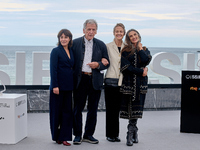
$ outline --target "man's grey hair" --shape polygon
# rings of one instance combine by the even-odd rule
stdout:
[[[97,20],[91,19],[89,19],[85,21],[83,25],[83,29],[86,29],[86,25],[89,24],[95,24],[97,29],[98,29],[98,25],[96,21]]]

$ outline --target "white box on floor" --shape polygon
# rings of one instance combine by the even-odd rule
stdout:
[[[0,96],[0,143],[5,144],[15,144],[26,137],[27,137],[27,95],[25,94],[4,94]]]

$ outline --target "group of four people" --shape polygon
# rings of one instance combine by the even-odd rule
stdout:
[[[89,19],[84,22],[83,29],[84,36],[83,36],[72,41],[72,35],[70,31],[66,29],[62,29],[58,34],[58,46],[52,50],[50,57],[50,74],[51,78],[50,87],[50,125],[52,140],[60,144],[68,146],[72,145],[66,141],[72,141],[72,127],[74,137],[73,144],[81,144],[82,141],[97,144],[99,141],[93,137],[95,130],[97,119],[97,111],[103,85],[105,81],[106,122],[106,136],[108,141],[113,142],[120,142],[119,133],[119,117],[129,119],[126,145],[130,146],[138,142],[137,133],[137,118],[142,118],[143,107],[147,90],[147,66],[151,60],[151,56],[149,51],[146,47],[142,47],[140,34],[136,30],[132,29],[126,33],[123,23],[119,23],[115,26],[113,31],[114,37],[114,41],[106,45],[102,41],[95,38],[98,26],[97,22],[93,19]],[[87,116],[84,133],[82,130],[82,113],[87,102]],[[125,35],[126,34],[125,44],[122,40]],[[104,81],[104,70],[107,69]]]

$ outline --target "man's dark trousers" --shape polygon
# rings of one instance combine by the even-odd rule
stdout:
[[[84,110],[87,98],[88,98],[87,109],[88,110],[87,115],[85,129],[84,136],[92,136],[94,133],[96,125],[97,119],[97,113],[98,105],[101,94],[101,90],[96,90],[93,88],[92,81],[92,76],[88,75],[82,74],[81,80],[79,85],[77,89],[74,92],[74,122],[73,131],[75,136],[82,136],[82,111]]]

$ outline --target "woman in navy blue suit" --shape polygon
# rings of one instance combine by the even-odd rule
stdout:
[[[50,126],[52,138],[52,140],[57,142],[58,144],[62,144],[68,146],[72,145],[66,141],[72,141],[72,126],[73,120],[72,105],[72,101],[73,79],[73,70],[72,70],[74,63],[74,59],[73,54],[71,49],[72,43],[72,35],[70,31],[66,29],[62,29],[57,35],[58,39],[58,47],[54,48],[51,53],[50,56],[50,75],[51,79],[50,88]]]

